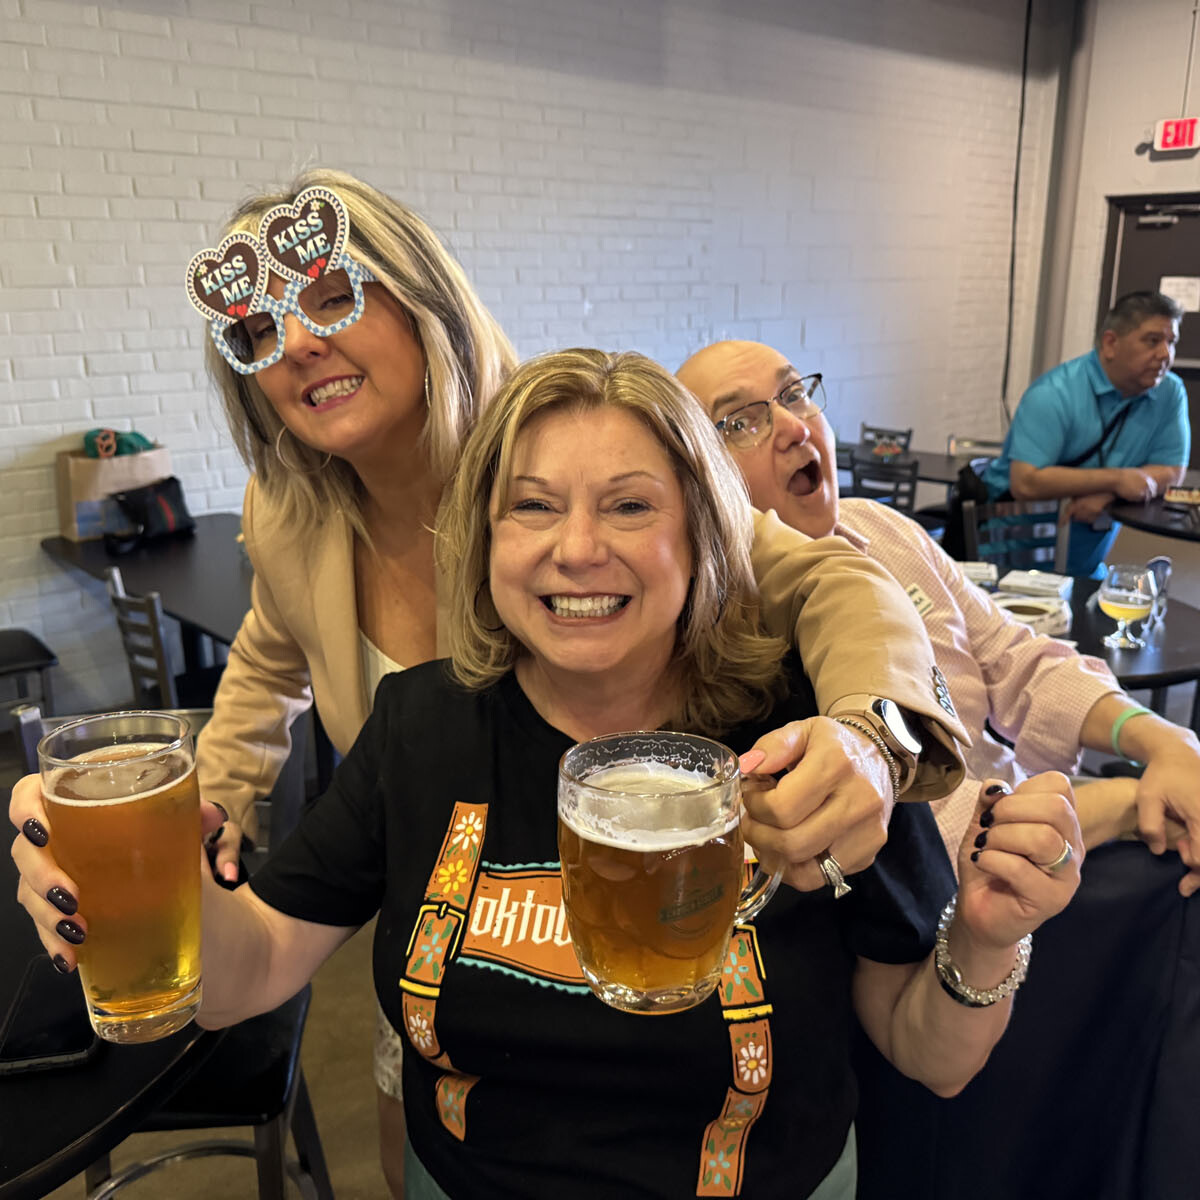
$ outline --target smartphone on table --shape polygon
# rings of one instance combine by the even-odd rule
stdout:
[[[7,1012],[0,1016],[0,1076],[71,1066],[85,1062],[96,1053],[99,1043],[88,1017],[78,973],[66,977],[59,974],[45,953],[29,959],[14,999]]]

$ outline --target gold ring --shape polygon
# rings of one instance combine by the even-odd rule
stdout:
[[[1064,845],[1062,850],[1056,859],[1049,863],[1034,863],[1040,868],[1050,874],[1055,873],[1070,863],[1073,857],[1073,851],[1069,842],[1064,837]]]

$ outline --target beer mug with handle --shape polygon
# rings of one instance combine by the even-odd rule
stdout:
[[[558,834],[564,898],[570,934],[581,969],[595,995],[611,1006],[635,1013],[670,1013],[701,1004],[716,988],[734,924],[751,920],[773,896],[781,878],[758,869],[744,889],[744,845],[739,822],[742,814],[738,759],[728,747],[703,737],[673,732],[636,732],[599,737],[576,745],[561,759],[558,780]]]
[[[146,1042],[172,1034],[193,1019],[201,1001],[200,816],[192,734],[186,721],[176,716],[151,712],[126,712],[85,717],[48,733],[37,746],[42,787],[55,857],[77,886],[79,909],[88,919],[87,937],[78,950],[79,971],[91,1022],[100,1038],[121,1043]]]

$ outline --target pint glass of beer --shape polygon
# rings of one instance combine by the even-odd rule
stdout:
[[[772,897],[780,880],[758,869],[746,889],[738,759],[728,747],[706,738],[674,732],[640,732],[599,737],[576,745],[561,758],[558,781],[558,840],[568,927],[582,971],[594,993],[608,1004],[629,1012],[668,1013],[691,1008],[709,996],[717,985],[734,923],[749,921]]]
[[[79,970],[91,1021],[100,1038],[119,1043],[149,1042],[179,1030],[193,1018],[201,1001],[200,919],[200,821],[193,741],[187,722],[175,716],[151,712],[126,712],[86,717],[60,727],[43,738],[38,748],[43,791],[55,858],[77,885],[80,909],[88,921],[87,939],[78,949]]]

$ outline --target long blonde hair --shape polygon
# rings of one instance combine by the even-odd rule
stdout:
[[[453,672],[462,685],[478,690],[494,683],[513,666],[523,648],[497,618],[488,591],[492,504],[503,510],[517,439],[534,414],[550,408],[585,409],[612,406],[636,415],[667,451],[682,487],[694,573],[688,600],[680,619],[673,664],[679,676],[682,708],[674,720],[676,727],[717,735],[745,720],[766,714],[778,693],[783,643],[763,633],[757,621],[757,591],[751,567],[752,515],[745,486],[711,422],[680,383],[657,363],[637,353],[608,354],[598,350],[578,349],[545,354],[518,367],[488,407],[466,445],[439,522],[437,549],[440,565],[450,578],[452,602],[448,633]]]
[[[257,195],[238,206],[221,236],[234,231],[256,232],[261,218],[271,207],[292,202],[303,189],[320,185],[336,191],[351,217],[345,254],[371,270],[407,312],[423,349],[428,367],[429,409],[421,438],[436,480],[445,484],[454,470],[463,442],[481,411],[518,360],[508,339],[475,293],[462,268],[423,219],[412,210],[349,174],[329,169],[312,169],[299,176],[285,191]],[[284,426],[253,377],[235,373],[206,338],[206,365],[221,394],[230,430],[244,461],[255,472],[267,494],[280,506],[284,520],[306,524],[322,520],[333,511],[342,510],[359,533],[366,537],[360,510],[361,490],[357,475],[348,463],[336,458],[330,460],[285,431],[285,458],[297,469],[287,470],[276,454],[276,440]]]

